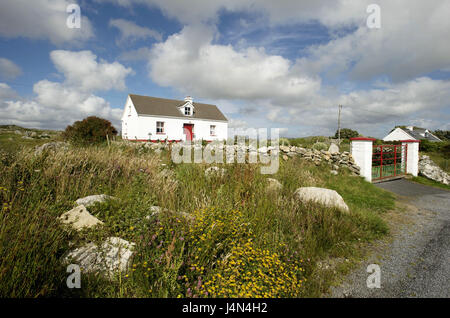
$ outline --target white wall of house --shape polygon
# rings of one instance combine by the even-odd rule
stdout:
[[[385,137],[382,139],[385,141],[397,141],[414,139],[402,129],[401,128],[397,128],[395,129]]]
[[[194,139],[201,139],[209,141],[216,140],[223,140],[228,138],[228,123],[224,121],[220,121],[197,119],[188,117],[184,118],[158,116],[138,115],[130,98],[128,96],[122,119],[122,138],[132,140],[178,140],[186,141],[186,136],[183,128],[184,124],[193,124],[193,129]],[[157,122],[164,122],[164,133],[156,133]],[[215,135],[211,135],[211,126],[215,126]]]

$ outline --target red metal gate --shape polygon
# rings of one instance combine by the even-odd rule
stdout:
[[[402,145],[377,145],[373,146],[372,161],[372,180],[379,180],[383,179],[397,176],[406,175],[407,155],[407,144]]]

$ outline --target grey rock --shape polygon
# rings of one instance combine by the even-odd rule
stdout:
[[[125,272],[128,268],[134,249],[135,243],[131,243],[118,237],[109,237],[99,246],[93,243],[89,243],[68,253],[65,259],[65,263],[76,263],[81,267],[82,271],[87,273],[98,272],[102,272],[111,277],[118,272]]]
[[[117,199],[117,198],[105,194],[101,194],[99,195],[91,195],[86,197],[80,198],[75,201],[77,205],[83,205],[86,207],[92,206],[93,205],[98,202],[101,203],[108,201],[108,200]]]
[[[39,155],[46,151],[55,151],[59,149],[67,150],[69,145],[65,142],[49,142],[51,143],[46,143],[40,146],[35,149],[35,155]]]
[[[333,143],[332,143],[328,149],[328,150],[331,154],[335,154],[339,153],[339,146]]]
[[[90,228],[104,223],[89,213],[84,205],[80,205],[71,210],[66,212],[59,217],[59,219],[62,223],[70,225],[76,230],[80,230],[84,228]]]
[[[450,175],[449,175],[433,162],[429,157],[429,156],[424,155],[420,157],[419,164],[419,173],[424,176],[435,181],[448,185],[450,182]]]
[[[347,205],[343,199],[336,191],[328,189],[315,187],[301,187],[296,190],[294,194],[296,198],[303,202],[310,202],[310,201],[318,203],[324,206],[332,208],[336,208],[344,212],[348,213],[349,209]]]

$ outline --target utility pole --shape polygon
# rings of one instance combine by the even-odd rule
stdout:
[[[341,128],[340,125],[341,113],[342,105],[339,105],[338,120],[338,142],[339,146],[341,142],[340,132]]]

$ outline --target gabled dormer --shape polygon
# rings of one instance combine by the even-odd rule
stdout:
[[[193,99],[191,96],[187,96],[184,100],[185,103],[182,105],[178,107],[181,113],[185,116],[189,117],[193,115],[195,111],[195,108],[193,104]]]

